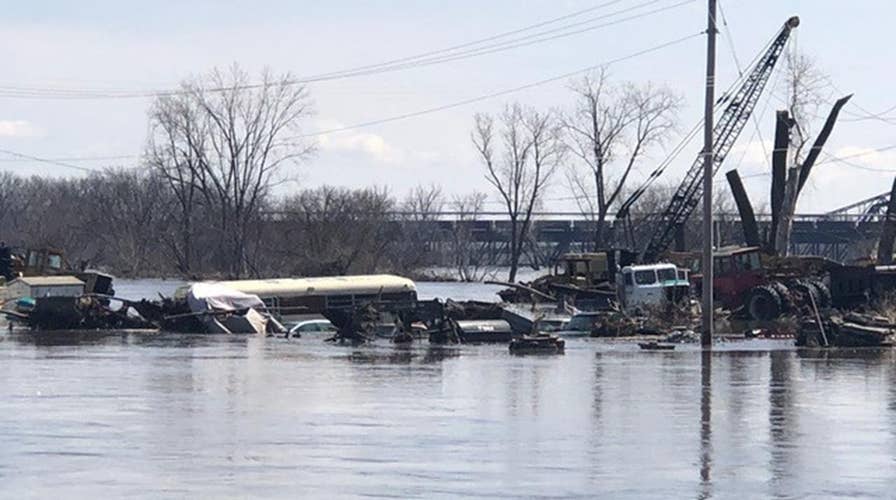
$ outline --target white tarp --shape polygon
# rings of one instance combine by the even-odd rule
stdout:
[[[195,313],[213,311],[240,311],[250,309],[265,310],[265,304],[258,296],[245,293],[214,283],[196,283],[191,286],[187,295],[187,301],[191,311]]]
[[[286,329],[266,313],[261,313],[266,310],[265,304],[257,295],[249,294],[232,289],[224,285],[216,283],[198,283],[191,285],[186,295],[187,302],[193,313],[205,313],[212,312],[224,314],[213,314],[203,315],[202,319],[210,333],[253,333],[257,334],[272,333],[284,333]]]

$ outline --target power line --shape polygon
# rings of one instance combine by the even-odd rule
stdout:
[[[725,37],[728,43],[729,50],[731,54],[739,75],[743,79],[744,72],[738,56],[736,50],[731,31],[721,1],[718,4],[723,26]],[[751,113],[751,120],[754,125],[754,132],[758,135],[764,154],[768,158],[768,153],[759,121],[759,117],[764,117],[768,109],[770,102],[770,97],[767,96],[765,105],[762,111],[758,118],[755,113]],[[738,167],[746,155],[746,148],[737,165]],[[777,78],[780,74],[780,71],[776,71],[776,79],[775,83],[777,83]],[[771,94],[774,88],[774,83],[769,92]],[[750,143],[753,140],[754,134],[751,134]]]
[[[817,162],[814,166],[818,166],[831,163],[836,163],[863,170],[875,172],[892,173],[896,173],[896,169],[887,169],[871,167],[848,161],[851,159],[863,157],[892,150],[896,150],[896,145],[892,145],[865,151],[859,153],[838,157],[825,152],[827,159]],[[771,172],[761,172],[742,176],[742,178],[749,178],[770,176]]]
[[[838,157],[825,153],[828,157],[826,160],[816,163],[816,166],[833,162],[837,162],[849,165],[858,168],[870,171],[887,172],[894,172],[894,170],[888,169],[882,169],[871,167],[869,167],[846,161],[852,159],[867,156],[896,149],[896,145],[891,145],[850,155]]]
[[[622,203],[620,207],[620,213],[624,213],[649,189],[650,185],[658,179],[687,146],[696,136],[703,124],[702,117],[689,132],[669,154],[629,196]],[[741,72],[740,76],[725,90],[715,103],[715,111],[726,104],[735,90],[746,81],[747,76]],[[754,67],[771,46],[775,39],[771,39],[764,46],[754,57],[749,63],[748,67]]]
[[[33,161],[55,165],[87,172],[95,172],[96,170],[76,165],[62,161],[58,161],[53,159],[44,158],[33,156],[4,149],[0,149],[0,153],[2,153],[16,157]]]
[[[121,160],[137,158],[141,155],[120,155],[98,156],[61,157],[55,158],[43,158],[47,161],[60,162],[83,162],[100,161]],[[18,162],[22,160],[21,158],[0,158],[0,162]]]
[[[549,83],[570,78],[583,73],[631,59],[675,45],[703,35],[703,31],[667,42],[624,56],[568,73],[519,86],[447,104],[412,112],[331,129],[300,135],[295,138],[303,138],[347,131],[391,122],[433,113],[470,104],[540,86]]]
[[[681,2],[606,23],[549,37],[544,36],[585,25],[600,20],[605,19],[636,10],[657,3],[663,0],[649,0],[630,7],[556,28],[510,40],[433,58],[423,57],[404,58],[407,62],[403,64],[389,63],[384,63],[361,68],[370,68],[372,71],[349,70],[322,74],[306,78],[307,83],[329,79],[372,74],[451,61],[515,48],[578,34],[644,17],[665,11],[691,2],[691,0]]]
[[[580,16],[619,3],[625,0],[611,0],[597,5],[561,16],[508,31],[443,48],[385,61],[378,63],[366,65],[314,75],[318,76],[333,75],[391,65],[457,50],[504,38],[558,22],[564,20]],[[21,87],[0,85],[0,89],[7,89],[18,91],[74,92],[78,93],[133,92],[126,89],[72,89]]]
[[[700,32],[667,42],[601,63],[553,77],[544,79],[523,85],[447,104],[412,112],[337,128],[319,131],[284,139],[285,141],[347,131],[401,120],[433,113],[466,105],[513,93],[569,78],[573,76],[645,55],[702,36],[705,32]],[[12,155],[21,158],[73,168],[86,171],[94,171],[87,168],[69,164],[65,161],[95,161],[109,159],[119,159],[136,158],[140,155],[128,155],[81,157],[70,157],[63,159],[40,158],[0,149],[0,152]]]
[[[454,61],[550,41],[607,27],[642,18],[692,3],[697,0],[686,0],[605,23],[572,31],[561,31],[636,10],[657,3],[662,0],[649,0],[639,4],[607,14],[556,28],[493,44],[453,53],[459,47],[479,45],[483,42],[473,42],[457,45],[452,48],[438,50],[381,63],[289,80],[286,82],[249,84],[225,87],[217,87],[201,89],[208,92],[216,92],[228,90],[247,90],[266,87],[283,83],[290,85],[303,84],[384,73]],[[174,89],[162,90],[138,91],[93,90],[87,89],[59,89],[16,87],[0,87],[0,97],[58,99],[114,99],[154,97],[185,94],[191,91]],[[621,0],[617,0],[603,4],[590,10],[614,4]],[[482,40],[493,40],[506,35],[496,35]],[[540,23],[532,26],[544,26],[556,20]],[[508,33],[513,33],[528,30],[531,26]],[[446,54],[436,57],[426,57],[438,53]],[[574,13],[557,19],[562,19],[579,14]]]
[[[875,120],[892,125],[896,125],[896,118],[892,118],[885,116],[896,109],[896,104],[879,113],[875,113],[865,108],[853,100],[850,100],[849,105],[853,106],[866,114],[863,115],[846,110],[845,113],[853,117],[840,120],[846,122],[855,122],[860,121]],[[824,75],[824,79],[827,80],[829,86],[841,95],[846,94],[835,84],[830,76]]]

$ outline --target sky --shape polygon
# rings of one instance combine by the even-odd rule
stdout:
[[[417,1],[405,0],[351,1],[120,1],[18,1],[4,7],[0,27],[5,39],[0,46],[0,149],[98,170],[110,166],[137,167],[147,137],[149,98],[109,99],[53,99],[9,93],[9,88],[146,90],[172,88],[182,80],[235,62],[255,75],[264,67],[301,77],[372,64],[467,43],[589,9],[594,10],[520,35],[575,23],[589,31],[507,50],[411,69],[308,84],[316,112],[302,126],[309,134],[421,111],[512,89],[592,67],[702,32],[706,23],[705,1],[659,0]],[[742,66],[751,61],[791,14],[803,20],[790,43],[813,58],[830,80],[829,98],[854,93],[825,150],[848,161],[827,161],[814,171],[797,209],[804,213],[820,213],[889,190],[896,172],[896,149],[876,151],[896,144],[896,111],[887,112],[888,122],[868,116],[896,106],[890,87],[894,76],[891,35],[896,3],[889,0],[720,0],[727,23],[718,40],[719,83],[724,89],[738,76],[734,53]],[[318,153],[284,173],[295,180],[278,188],[282,193],[325,184],[355,187],[376,185],[401,197],[417,185],[439,184],[447,196],[480,191],[496,200],[469,138],[475,112],[498,113],[507,103],[516,102],[542,109],[567,110],[573,103],[567,79],[563,78],[516,92],[382,124],[315,136]],[[702,116],[706,36],[698,36],[608,66],[614,81],[666,85],[683,96],[679,132],[665,147],[652,150],[637,167],[638,178],[646,175]],[[766,204],[774,110],[782,105],[780,79],[757,106],[756,122],[745,129],[721,171],[738,168],[756,205]],[[27,160],[0,152],[0,168],[25,175],[84,176],[83,170]],[[573,210],[565,175],[556,175],[544,202],[544,210]],[[662,182],[676,184],[701,147],[695,141],[665,173]],[[604,27],[595,26],[657,9],[666,10]],[[715,180],[720,189],[727,189],[721,172]]]

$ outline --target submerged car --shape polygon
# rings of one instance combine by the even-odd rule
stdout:
[[[288,335],[290,337],[300,337],[305,334],[316,334],[320,333],[329,334],[335,334],[337,331],[336,327],[328,320],[324,319],[309,319],[296,322],[289,328]]]
[[[562,337],[583,337],[590,336],[601,327],[606,314],[598,311],[592,312],[581,312],[574,314],[568,322],[559,330],[552,332],[556,335]]]

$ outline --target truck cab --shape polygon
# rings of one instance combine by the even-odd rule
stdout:
[[[617,275],[617,292],[619,300],[624,310],[633,311],[646,306],[658,306],[679,301],[689,296],[690,285],[686,270],[678,268],[675,264],[666,263],[659,264],[633,265],[624,267]]]

